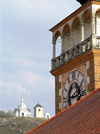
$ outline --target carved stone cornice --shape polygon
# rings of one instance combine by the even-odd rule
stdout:
[[[51,71],[51,74],[55,76],[60,75],[68,71],[73,69],[74,68],[87,61],[94,57],[98,57],[96,56],[100,57],[100,49],[91,49],[86,52],[77,57],[70,61],[55,69]]]

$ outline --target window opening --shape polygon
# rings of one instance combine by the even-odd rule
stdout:
[[[61,36],[58,36],[56,42],[56,57],[60,55],[61,53]]]

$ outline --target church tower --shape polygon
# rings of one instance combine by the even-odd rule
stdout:
[[[43,118],[43,107],[38,103],[34,108],[34,117],[39,118]]]
[[[55,79],[55,104],[56,114],[60,112],[64,109],[70,106],[88,94],[92,91],[98,88],[100,88],[100,0],[76,0],[79,1],[82,5],[82,6],[70,15],[56,25],[52,28],[50,30],[52,33],[53,54],[53,57],[51,61],[52,66],[51,69],[51,74],[54,75]],[[61,49],[60,53],[58,53],[59,49],[57,50],[58,46],[59,44]]]

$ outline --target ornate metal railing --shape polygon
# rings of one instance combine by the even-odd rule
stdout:
[[[63,53],[61,53],[61,55],[57,57],[52,59],[51,61],[52,63],[52,68],[51,66],[52,70],[53,70],[67,62],[78,56],[83,53],[92,48],[91,41],[91,37],[88,38],[79,44],[75,46],[69,50]],[[100,42],[100,37],[99,40]]]

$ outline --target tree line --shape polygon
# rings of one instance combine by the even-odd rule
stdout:
[[[0,110],[0,117],[13,117],[14,115],[12,110],[8,110],[6,113],[4,110]]]

